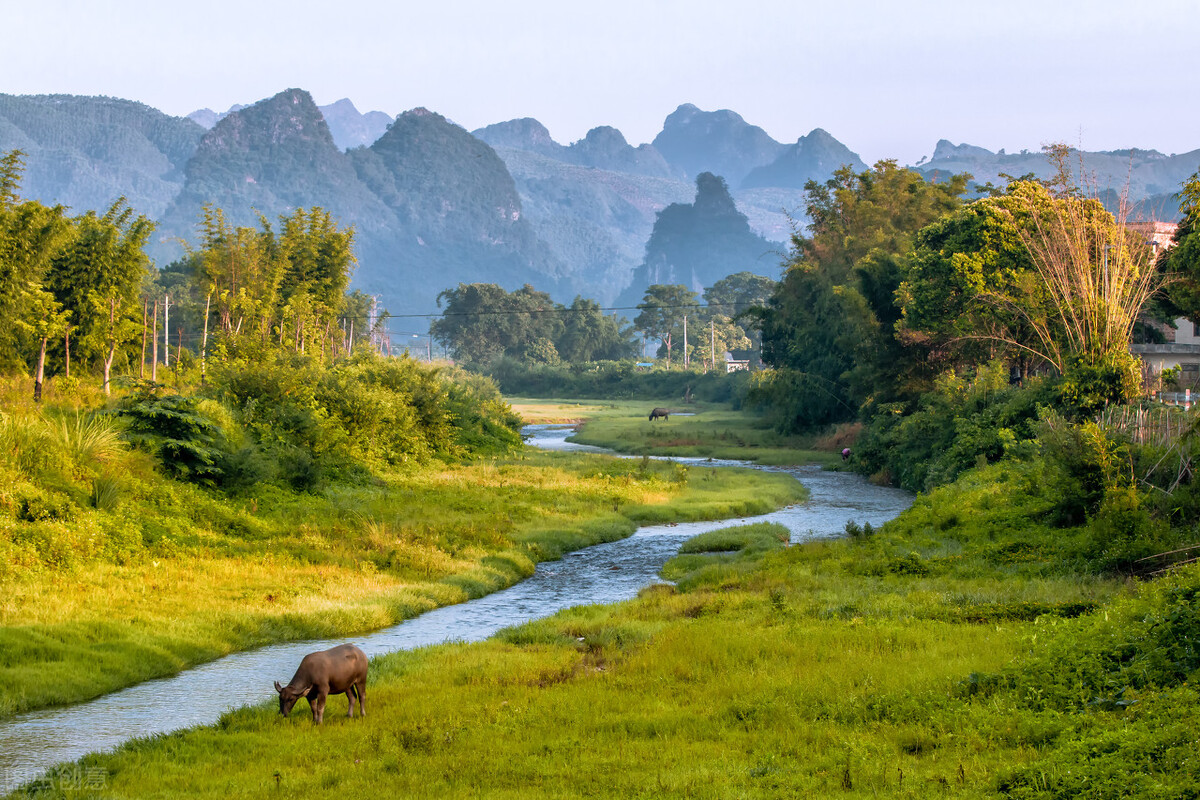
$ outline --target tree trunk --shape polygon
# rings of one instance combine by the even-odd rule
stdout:
[[[207,337],[211,296],[211,291],[206,300],[206,307],[202,340],[201,356],[200,360],[201,386],[205,386],[206,372],[206,357]]]
[[[41,340],[35,380],[34,393],[34,399],[35,403],[41,403],[44,377],[44,368],[48,337],[43,337]]]
[[[151,383],[157,383],[157,368],[158,340],[157,336],[158,326],[157,327],[158,307],[157,300],[154,300],[153,315],[151,366]]]
[[[144,380],[145,362],[145,357],[147,334],[148,310],[148,301],[144,300],[143,305],[142,347],[139,368],[139,380]]]
[[[113,362],[115,354],[115,342],[110,342],[107,354],[103,362],[103,391],[106,396],[111,396],[110,381],[111,366]]]
[[[70,378],[70,326],[68,325],[65,330],[64,335],[65,359],[65,368],[64,373],[66,378]]]

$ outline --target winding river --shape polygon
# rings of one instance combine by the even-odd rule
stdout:
[[[577,605],[611,603],[634,598],[639,590],[658,580],[658,571],[686,539],[703,532],[743,522],[774,521],[790,529],[792,542],[841,534],[848,520],[879,526],[909,506],[912,496],[898,490],[875,486],[855,475],[810,468],[760,468],[791,473],[811,491],[809,501],[758,517],[643,527],[629,538],[570,553],[559,561],[539,564],[533,576],[505,590],[462,604],[440,608],[386,629],[355,638],[288,643],[230,655],[167,678],[145,682],[84,703],[26,713],[0,722],[0,793],[39,777],[58,762],[75,760],[88,753],[112,749],[131,739],[216,722],[226,710],[275,698],[272,680],[288,681],[304,654],[348,641],[358,644],[370,656],[446,642],[483,640],[501,630]],[[529,443],[548,449],[606,453],[601,449],[567,442],[571,426],[528,426]],[[747,466],[743,462],[680,458],[679,462],[709,466]]]

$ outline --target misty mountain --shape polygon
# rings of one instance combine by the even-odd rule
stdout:
[[[1200,149],[1177,155],[1165,155],[1154,150],[1129,149],[1103,152],[1082,152],[1072,150],[1070,167],[1084,174],[1084,189],[1106,199],[1106,204],[1113,209],[1126,187],[1136,215],[1162,220],[1175,219],[1179,214],[1178,200],[1174,196],[1186,180],[1200,168]],[[977,184],[991,183],[1002,188],[1007,182],[1006,176],[1019,177],[1029,174],[1042,179],[1052,178],[1055,170],[1044,152],[1024,150],[1011,154],[1002,149],[994,153],[984,148],[965,144],[955,145],[946,140],[939,140],[931,159],[913,168],[929,176],[967,172],[971,174]]]
[[[186,168],[184,185],[162,216],[155,254],[161,260],[179,255],[178,249],[170,250],[174,238],[190,240],[204,205],[210,204],[223,210],[232,225],[257,226],[260,213],[271,220],[298,207],[322,206],[346,225],[355,224],[365,232],[383,228],[390,219],[386,208],[360,181],[351,162],[337,146],[322,115],[306,91],[292,89],[223,116],[200,141]]]
[[[635,271],[631,283],[621,295],[621,305],[635,305],[641,301],[646,287],[656,284],[681,284],[698,293],[730,274],[745,271],[777,279],[781,269],[776,246],[751,230],[746,216],[739,211],[723,178],[706,172],[697,177],[695,198],[692,203],[673,203],[659,213],[646,247],[643,262]]]
[[[659,212],[673,203],[687,203],[697,192],[692,182],[681,178],[682,168],[666,166],[653,146],[631,147],[615,128],[594,128],[584,139],[567,146],[554,141],[546,127],[534,119],[526,118],[495,124],[473,132],[494,147],[515,179],[529,222],[563,267],[563,289],[610,302],[629,284],[634,270],[644,259],[646,243]],[[793,226],[792,217],[803,211],[803,192],[795,189],[766,187],[736,191],[736,204],[747,217],[752,230],[778,244],[787,241]]]
[[[773,163],[785,151],[785,146],[773,139],[760,128],[749,124],[737,113],[727,110],[705,112],[690,104],[683,104],[666,118],[663,128],[653,141],[653,146],[671,165],[680,169],[689,180],[706,171],[724,178],[730,186],[739,186],[752,169]]]
[[[591,168],[657,178],[686,179],[682,171],[671,167],[653,145],[643,144],[637,147],[630,145],[619,130],[610,126],[600,126],[589,131],[584,138],[566,146],[555,142],[544,125],[534,119],[525,118],[493,125],[474,131],[473,135],[495,147],[534,153],[568,164]]]
[[[175,237],[190,239],[205,203],[221,208],[233,225],[256,225],[260,213],[270,221],[301,206],[322,206],[344,226],[355,226],[358,261],[354,286],[384,295],[384,303],[395,313],[433,310],[437,293],[460,282],[490,281],[513,287],[529,281],[553,287],[557,266],[522,215],[519,197],[506,167],[489,146],[437,114],[420,109],[402,114],[374,144],[343,152],[334,141],[326,120],[307,92],[293,89],[224,116],[202,139],[187,167],[185,185],[163,217],[159,248],[167,248]],[[159,261],[171,256],[158,250]]]
[[[345,150],[350,148],[369,145],[383,135],[393,118],[384,112],[374,111],[360,113],[350,100],[345,98],[332,104],[318,107],[327,123],[335,143],[339,149]],[[216,123],[230,114],[245,109],[245,105],[236,104],[223,113],[204,108],[191,113],[186,117],[208,129],[215,127]]]
[[[359,237],[360,268],[355,283],[368,291],[383,292],[393,312],[401,299],[403,308],[432,310],[436,294],[461,282],[493,282],[513,289],[528,281],[546,290],[556,289],[561,267],[538,238],[524,215],[516,186],[503,161],[490,146],[440,115],[421,108],[401,114],[382,137],[371,146],[348,151],[347,156],[362,183],[393,215],[385,230]]]
[[[689,184],[679,181],[585,167],[525,150],[497,146],[496,152],[505,162],[516,183],[526,218],[561,268],[560,283],[567,299],[579,293],[609,304],[630,281],[634,268],[641,262],[657,213],[672,203],[688,200],[695,192]]]
[[[0,94],[0,152],[23,150],[25,167],[21,195],[51,205],[62,203],[77,213],[105,209],[123,195],[135,209],[152,217],[160,216],[182,187],[185,167],[205,130],[190,120],[171,117],[140,103],[115,98],[62,95],[17,96]]]
[[[383,112],[375,111],[360,113],[349,99],[344,99],[319,108],[329,127],[335,143],[342,150],[363,146],[369,146],[381,137],[393,121],[393,117]]]
[[[771,187],[803,189],[810,179],[822,183],[829,179],[837,169],[848,164],[857,172],[868,168],[859,156],[824,130],[819,127],[806,136],[800,137],[795,144],[784,149],[777,159],[770,164],[754,168],[740,184],[745,188],[758,188]]]

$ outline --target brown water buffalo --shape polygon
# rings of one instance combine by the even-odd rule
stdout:
[[[365,689],[368,667],[367,657],[362,650],[352,644],[345,644],[323,651],[308,654],[302,660],[295,674],[287,686],[281,686],[277,680],[274,685],[279,695],[280,713],[286,718],[299,697],[307,697],[315,724],[322,723],[326,699],[329,694],[346,694],[349,704],[349,716],[353,718],[356,697],[360,711],[360,716],[365,716]]]
[[[668,420],[669,411],[668,409],[659,407],[652,410],[649,415],[649,420],[653,421],[658,418],[662,418],[664,420]]]

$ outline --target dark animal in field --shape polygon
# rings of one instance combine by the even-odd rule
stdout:
[[[274,685],[279,695],[280,712],[285,718],[300,697],[307,697],[312,712],[315,725],[322,723],[326,699],[329,694],[346,694],[349,704],[349,716],[353,718],[356,697],[360,711],[360,716],[365,716],[365,687],[368,669],[368,660],[363,651],[354,645],[344,644],[330,649],[309,654],[304,657],[290,683],[282,687],[277,680]]]
[[[649,415],[649,420],[653,421],[658,418],[662,418],[664,420],[668,420],[669,410],[665,408],[654,408]]]
[[[847,461],[851,455],[851,448],[844,448],[841,453],[843,461]]]

